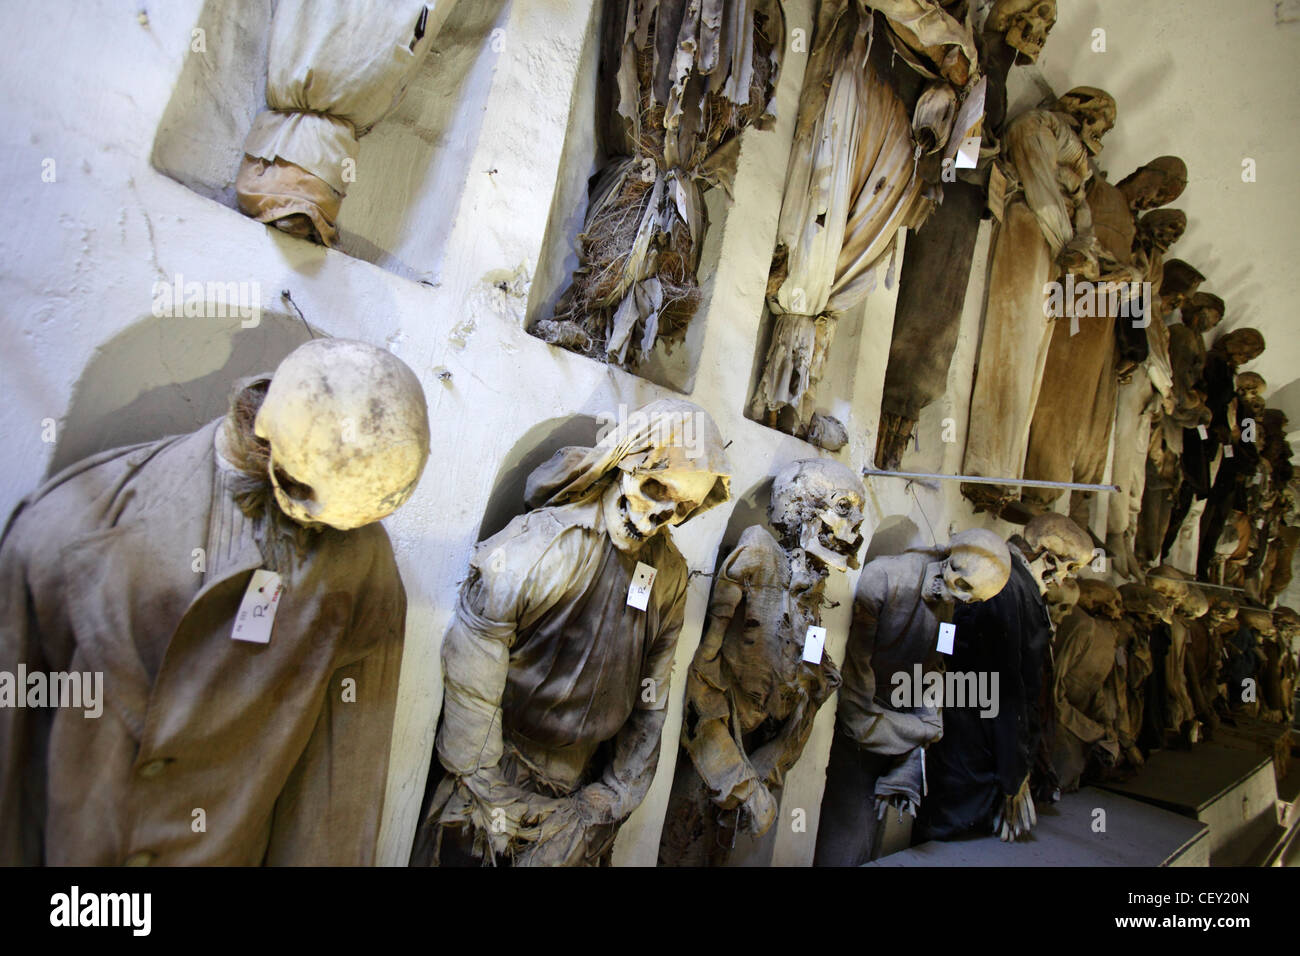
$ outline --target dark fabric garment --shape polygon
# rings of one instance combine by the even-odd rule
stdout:
[[[1031,768],[1040,749],[1043,726],[1038,709],[1046,655],[1050,653],[1051,624],[1034,576],[1023,559],[1013,550],[1011,575],[1000,593],[986,602],[958,606],[955,614],[956,640],[948,671],[998,673],[999,707],[997,717],[981,717],[978,705],[944,710],[944,737],[927,751],[929,794],[921,809],[918,829],[925,839],[948,839],[973,830],[991,831],[993,814],[1004,798],[1015,794]]]
[[[1235,633],[1229,637],[1229,658],[1223,670],[1230,705],[1234,710],[1249,702],[1243,700],[1243,692],[1247,680],[1254,680],[1256,684],[1255,697],[1257,701],[1260,697],[1259,684],[1260,659],[1256,651],[1259,644],[1258,637],[1250,627],[1242,624]]]
[[[877,781],[899,758],[895,756],[873,753],[860,747],[848,736],[837,731],[833,738],[819,820],[814,865],[819,867],[860,866],[870,861],[875,850],[878,821],[874,797]]]
[[[1163,748],[1168,727],[1168,689],[1166,662],[1170,649],[1171,642],[1168,625],[1159,624],[1150,631],[1149,641],[1152,669],[1145,683],[1144,694],[1145,705],[1143,711],[1142,730],[1137,744],[1144,753]]]

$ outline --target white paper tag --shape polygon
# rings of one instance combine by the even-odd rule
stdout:
[[[978,163],[981,139],[980,135],[963,139],[958,149],[955,159],[954,166],[959,169],[973,169],[977,167]]]
[[[821,664],[827,632],[823,626],[809,626],[803,649],[803,660],[813,664]]]
[[[1201,440],[1208,440],[1208,433],[1207,426],[1203,424],[1197,426],[1197,430]]]
[[[1234,458],[1234,451],[1231,445],[1225,445],[1223,449],[1224,453],[1224,458],[1229,459]]]
[[[643,611],[647,609],[651,589],[657,573],[656,569],[638,561],[628,592],[627,605]]]
[[[955,624],[951,623],[940,623],[937,650],[941,653],[947,655],[951,655],[954,649],[955,635]]]
[[[265,569],[257,569],[253,574],[238,611],[231,638],[235,640],[265,644],[269,642],[276,610],[284,589],[279,574]]]

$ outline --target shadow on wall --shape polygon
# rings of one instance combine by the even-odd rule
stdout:
[[[361,140],[355,182],[351,182],[339,219],[339,250],[415,281],[437,282],[444,249],[485,113],[484,105],[502,45],[494,30],[504,19],[506,0],[478,0],[455,5],[398,107]],[[157,169],[205,197],[236,209],[234,182],[243,154],[242,145],[257,113],[264,108],[272,5],[268,0],[209,0],[203,5],[183,67],[156,134],[151,161]]]
[[[900,554],[912,548],[929,546],[927,542],[923,539],[916,524],[907,516],[891,516],[884,519],[874,530],[865,555],[862,560],[863,566],[877,557]]]
[[[567,446],[591,446],[595,444],[599,425],[595,416],[578,415],[570,417],[549,419],[534,426],[514,445],[499,467],[493,489],[486,505],[477,540],[481,541],[499,532],[514,518],[529,510],[524,500],[526,480],[533,470],[545,462],[558,450]]]
[[[244,329],[239,318],[205,318],[145,317],[99,348],[76,384],[68,409],[59,427],[59,439],[47,473],[47,477],[80,460],[101,451],[190,432],[226,412],[230,390],[238,379],[274,370],[287,354],[311,337],[300,318],[276,312],[263,312],[258,326]]]

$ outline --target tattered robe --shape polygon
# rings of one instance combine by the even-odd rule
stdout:
[[[914,686],[900,707],[891,700],[899,688],[895,675],[911,687],[918,664],[923,674],[942,669],[936,654],[939,624],[952,619],[952,605],[922,600],[928,565],[943,559],[931,552],[917,551],[874,559],[862,571],[855,594],[853,623],[847,645],[837,708],[837,720],[818,829],[815,864],[819,866],[855,866],[870,861],[877,822],[875,800],[900,792],[919,804],[923,795],[922,750],[944,735],[940,711],[918,703],[923,688]]]
[[[455,0],[427,4],[413,0],[333,0],[326,4],[297,0],[278,0],[271,24],[266,92],[268,109],[257,115],[244,143],[245,155],[235,183],[239,210],[262,223],[297,216],[309,222],[292,231],[331,246],[337,241],[336,219],[349,182],[355,181],[360,138],[397,106]]]
[[[308,550],[288,568],[278,567],[285,588],[267,645],[231,640],[232,626],[254,570],[265,566],[251,523],[232,499],[232,473],[215,455],[217,420],[188,435],[101,453],[66,469],[17,506],[0,545],[0,670],[90,671],[103,673],[103,716],[88,719],[80,709],[43,710],[0,708],[0,863],[66,865],[369,865],[375,860],[404,635],[405,597],[386,532],[376,523],[346,533],[328,528],[311,535]]]
[[[1085,189],[1091,174],[1085,148],[1062,114],[1033,109],[1011,121],[1006,132],[1004,160],[994,170],[1006,183],[1006,204],[993,210],[1000,220],[994,235],[984,320],[974,381],[963,473],[991,477],[1022,478],[1032,416],[1036,406],[1055,319],[1047,315],[1044,285],[1057,275],[1056,259],[1067,246],[1090,251],[1092,240]]]
[[[1076,606],[1059,624],[1055,642],[1053,699],[1055,705],[1056,731],[1052,755],[1052,764],[1062,790],[1068,792],[1078,789],[1089,758],[1095,756],[1107,763],[1113,763],[1119,755],[1116,721],[1118,717],[1116,702],[1106,691],[1116,664],[1117,635],[1114,623]]]
[[[733,622],[719,646],[702,643],[688,673],[680,752],[659,853],[660,865],[722,865],[738,828],[736,808],[759,786],[765,786],[778,799],[787,773],[800,758],[820,706],[841,684],[840,672],[828,654],[817,664],[802,660],[808,628],[819,624],[825,577],[797,566],[806,560],[801,553],[787,554],[773,536],[760,526],[751,526],[716,573],[709,617]],[[743,604],[743,620],[735,619]]]

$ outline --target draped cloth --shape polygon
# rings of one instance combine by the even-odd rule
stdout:
[[[846,0],[821,4],[813,48],[802,92],[769,283],[768,304],[775,321],[764,369],[750,407],[750,417],[767,421],[788,407],[794,415],[793,433],[806,437],[816,407],[816,386],[821,377],[837,317],[860,303],[876,284],[875,268],[893,249],[898,229],[922,222],[931,205],[924,201],[911,118],[889,81],[868,62],[874,19]]]
[[[1081,267],[1080,278],[1095,278],[1096,248],[1085,191],[1090,173],[1086,150],[1063,114],[1033,109],[1012,121],[1006,131],[1003,160],[995,167],[994,176],[1006,183],[1006,189],[991,187],[993,212],[1001,217],[994,237],[984,319],[974,382],[963,471],[977,476],[1022,478],[1032,418],[1037,405],[1054,319],[1047,314],[1045,284],[1058,274],[1057,258],[1066,250],[1094,265]]]
[[[452,623],[443,641],[444,701],[436,748],[442,772],[432,774],[411,863],[439,863],[446,838],[461,859],[522,865],[593,865],[607,861],[620,824],[645,798],[657,764],[673,657],[683,618],[688,571],[667,530],[650,537],[635,554],[618,550],[609,537],[600,500],[605,489],[620,473],[689,468],[715,476],[714,488],[688,518],[728,499],[729,478],[720,436],[708,415],[691,403],[672,399],[656,402],[621,419],[592,448],[565,447],[531,474],[525,488],[531,510],[476,547]],[[657,570],[645,611],[628,606],[626,597],[639,561]]]
[[[280,0],[273,14],[268,54],[267,109],[256,117],[244,143],[244,157],[235,183],[240,211],[261,222],[274,223],[292,232],[333,246],[337,239],[336,219],[349,182],[355,179],[360,138],[396,107],[432,43],[437,24],[443,22],[452,3],[441,0],[432,12],[429,4],[407,0],[335,0],[327,5],[299,0]]]
[[[608,159],[593,180],[572,281],[556,305],[554,317],[537,322],[530,331],[547,341],[629,369],[637,368],[661,341],[669,349],[682,340],[700,302],[696,272],[707,224],[703,190],[714,185],[729,190],[742,129],[770,127],[781,59],[785,45],[783,12],[777,0],[613,0],[605,5],[598,115],[601,144]]]

